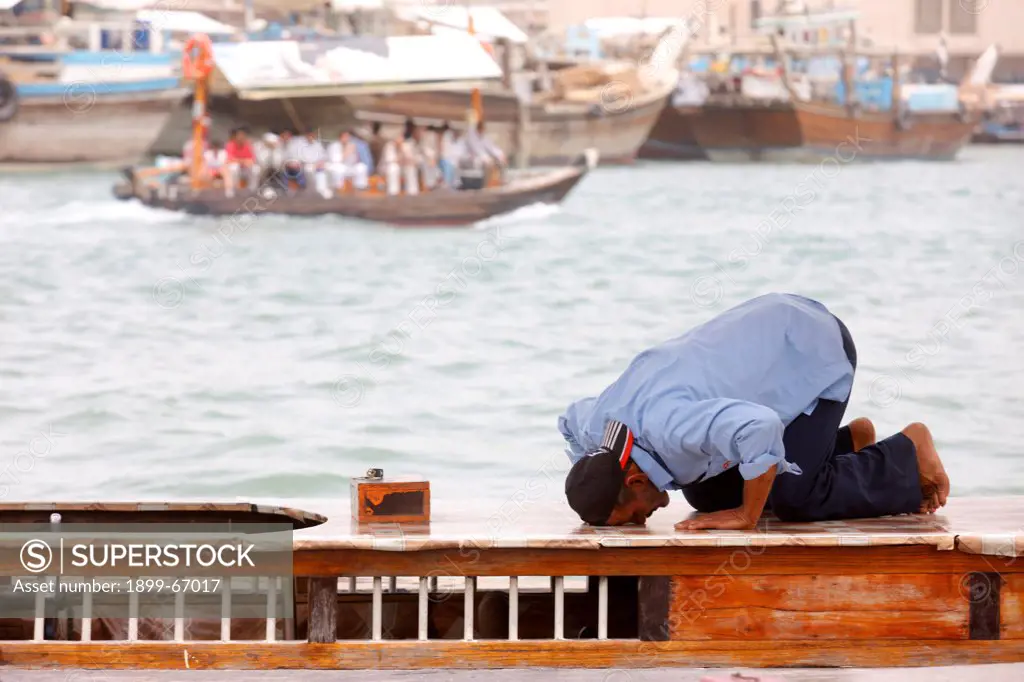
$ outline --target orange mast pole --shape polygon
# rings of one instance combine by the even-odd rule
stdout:
[[[192,150],[191,169],[190,175],[192,188],[196,191],[203,186],[204,156],[205,118],[207,94],[207,83],[205,77],[200,77],[195,80],[193,112]]]
[[[183,77],[194,81],[194,98],[192,112],[192,158],[190,164],[190,175],[192,190],[200,190],[204,183],[204,142],[206,135],[207,105],[209,85],[209,78],[213,68],[212,46],[208,37],[203,34],[198,34],[189,39],[183,50]]]

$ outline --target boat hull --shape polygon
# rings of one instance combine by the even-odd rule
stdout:
[[[787,102],[739,101],[709,102],[696,109],[688,119],[696,142],[711,161],[729,163],[761,161],[772,161],[785,157],[794,150],[799,149],[802,143],[800,128],[794,108]]]
[[[574,104],[556,105],[531,105],[524,126],[526,132],[520,149],[519,129],[521,112],[517,98],[513,94],[489,93],[483,95],[483,108],[488,134],[500,148],[509,151],[511,156],[524,165],[539,166],[556,166],[571,163],[589,148],[598,150],[601,164],[626,164],[634,162],[640,149],[667,103],[670,92],[666,91],[627,102],[616,102],[614,107],[590,106]],[[419,121],[426,120],[447,121],[456,127],[465,121],[470,96],[463,92],[435,91],[422,93],[400,93],[389,96],[364,96],[349,98],[359,118],[365,120],[400,120],[405,117],[413,117]]]
[[[22,98],[15,118],[0,124],[0,163],[29,164],[135,162],[143,157],[186,93],[183,88],[155,92],[114,94],[84,97],[51,96]]]
[[[334,215],[406,227],[465,226],[533,204],[561,202],[587,173],[588,167],[573,167],[542,173],[535,173],[513,181],[503,187],[480,190],[436,190],[423,194],[389,196],[371,193],[343,193],[324,198],[314,192],[286,193],[268,184],[252,192],[239,192],[230,198],[217,188],[194,193],[186,188],[180,190],[152,187],[132,190],[126,183],[114,187],[115,196],[122,199],[137,198],[146,206],[184,212],[195,215],[234,216],[240,221],[248,222],[260,215],[271,214],[308,217]]]
[[[916,113],[909,116],[905,125],[900,125],[890,112],[864,112],[851,116],[844,107],[827,104],[798,103],[795,108],[802,139],[801,150],[796,154],[804,160],[820,161],[832,158],[844,163],[855,160],[894,160],[907,159],[930,160],[953,160],[970,139],[977,124],[976,117],[954,113]]]
[[[682,161],[687,160],[707,160],[707,155],[698,142],[693,127],[693,119],[700,114],[700,107],[680,107],[666,106],[662,111],[648,137],[640,148],[638,157],[644,159]]]

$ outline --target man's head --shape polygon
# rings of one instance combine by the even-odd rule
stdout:
[[[566,479],[566,494],[569,504],[586,524],[616,526],[632,523],[642,525],[655,510],[668,505],[669,501],[667,492],[661,491],[653,484],[645,473],[628,456],[624,465],[618,453],[608,448],[601,448],[596,453],[582,458],[573,465]]]
[[[248,135],[246,129],[242,128],[237,128],[231,132],[231,139],[238,143],[243,143],[247,141]]]

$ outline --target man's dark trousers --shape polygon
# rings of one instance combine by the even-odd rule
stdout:
[[[783,439],[787,460],[799,466],[803,474],[780,473],[776,478],[766,507],[783,521],[805,521],[877,517],[885,515],[917,512],[922,502],[915,446],[902,432],[854,453],[851,433],[848,427],[839,428],[849,400],[841,402],[821,399],[811,415],[801,414],[785,428]],[[742,505],[743,480],[736,466],[723,473],[683,488],[684,497],[698,511],[707,512],[736,508]],[[856,348],[847,327],[838,318],[845,352],[855,371],[857,364]]]

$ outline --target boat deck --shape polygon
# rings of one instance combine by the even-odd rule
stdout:
[[[38,619],[34,638],[0,641],[0,661],[21,667],[212,669],[434,669],[536,668],[630,670],[624,681],[641,669],[709,667],[863,667],[880,668],[1024,662],[1024,541],[1024,497],[955,498],[938,514],[800,524],[765,517],[754,531],[674,531],[673,524],[693,513],[681,500],[654,515],[646,527],[596,528],[581,525],[563,501],[533,500],[525,493],[481,505],[434,499],[430,524],[356,523],[344,501],[281,502],[281,511],[264,504],[252,510],[304,522],[328,521],[293,532],[292,583],[285,612],[270,610],[266,619],[165,619],[162,626],[144,613],[117,621],[99,618],[90,624],[92,641],[83,641],[81,619],[74,620],[65,642],[45,639]],[[170,509],[236,514],[247,505],[140,505],[137,510]],[[131,505],[89,505],[98,512],[133,510]],[[30,505],[35,514],[67,509],[69,505]],[[0,512],[17,514],[17,505],[3,505]],[[578,671],[564,679],[593,679]]]
[[[304,503],[328,517],[327,523],[303,530],[295,536],[295,550],[362,549],[381,551],[411,551],[474,548],[584,549],[674,547],[689,548],[922,546],[991,556],[1012,557],[1024,555],[1024,498],[950,498],[948,505],[935,515],[908,515],[882,518],[808,523],[784,523],[766,513],[754,531],[674,531],[674,524],[693,515],[694,511],[679,499],[650,518],[646,526],[598,527],[584,526],[564,502],[516,500],[515,496],[494,509],[495,504],[438,504],[428,527],[411,524],[358,524],[335,502],[322,505]]]

